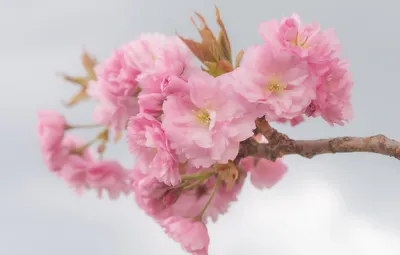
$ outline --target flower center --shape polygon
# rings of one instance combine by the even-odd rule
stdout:
[[[271,92],[272,93],[276,94],[282,92],[286,89],[287,85],[283,83],[276,79],[271,79],[268,83],[266,87],[266,90]]]
[[[209,125],[211,120],[210,114],[209,114],[207,110],[201,109],[200,110],[196,112],[196,116],[200,123],[207,125]]]
[[[298,32],[295,37],[290,41],[293,45],[298,46],[302,48],[306,48],[307,46],[305,45],[308,39],[308,37],[304,37],[306,38],[303,40],[300,38]]]

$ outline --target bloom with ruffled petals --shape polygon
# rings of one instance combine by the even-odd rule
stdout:
[[[166,35],[159,33],[143,33],[134,40],[126,44],[126,53],[125,57],[127,65],[138,70],[145,71],[154,69],[155,65],[155,60],[157,59],[159,51],[166,45],[170,44],[170,37]]]
[[[160,93],[160,85],[164,78],[171,75],[175,75],[181,77],[187,77],[194,68],[193,63],[194,56],[182,41],[176,36],[168,36],[158,33],[147,33],[139,36],[138,38],[127,45],[128,49],[128,57],[129,65],[137,67],[141,72],[137,79],[142,89],[142,93]]]
[[[179,189],[177,190],[172,189],[164,183],[161,182],[152,176],[144,173],[136,167],[132,172],[130,178],[133,192],[134,192],[136,201],[139,207],[143,209],[148,215],[159,221],[165,220],[166,218],[171,216],[171,211],[169,207],[179,196]]]
[[[235,90],[246,98],[249,102],[257,104],[260,115],[265,115],[268,121],[274,121],[282,119],[292,119],[302,114],[307,107],[315,97],[315,79],[309,72],[307,63],[289,52],[264,45],[260,46],[256,45],[249,48],[245,53],[242,65],[230,74],[239,81],[235,87]]]
[[[121,193],[126,194],[130,193],[130,187],[128,175],[128,171],[121,166],[117,161],[99,161],[95,162],[91,162],[86,168],[85,171],[86,175],[85,179],[87,186],[91,189],[96,189],[100,198],[102,197],[102,191],[106,190],[111,198],[114,199],[118,198]]]
[[[181,93],[189,93],[189,84],[183,79],[177,76],[173,75],[170,75],[163,79],[163,80],[161,84],[161,94],[165,97],[172,94]]]
[[[350,73],[348,69],[348,64],[345,60],[332,64],[328,72],[320,80],[317,90],[317,96],[308,107],[306,111],[306,115],[314,117],[320,116],[331,125],[337,124],[339,125],[343,125],[347,122],[352,119],[353,115],[351,100],[351,90],[353,86],[353,81]]]
[[[132,153],[136,155],[138,159],[141,168],[162,182],[166,183],[168,185],[176,185],[180,183],[179,163],[174,151],[171,148],[170,143],[165,134],[160,122],[150,115],[141,112],[140,114],[130,119],[128,126],[128,131],[127,138],[129,147]]]
[[[135,96],[139,90],[138,83],[136,79],[140,72],[137,68],[131,66],[126,63],[125,56],[127,53],[127,48],[124,44],[120,49],[115,50],[109,58],[100,65],[96,67],[96,74],[97,80],[89,83],[88,94],[94,98],[99,100],[100,104],[95,112],[95,121],[103,125],[108,125],[114,130],[119,131],[124,129],[128,118],[138,113],[139,111],[137,99]]]
[[[280,22],[275,20],[264,22],[259,25],[259,34],[266,43],[274,47],[282,47],[290,51],[307,60],[315,73],[320,73],[326,71],[329,61],[337,57],[340,53],[341,49],[339,41],[337,38],[333,29],[321,30],[319,25],[317,23],[303,24],[298,14],[294,14],[290,17],[283,18]]]
[[[162,226],[165,230],[168,235],[175,241],[181,244],[182,248],[188,252],[192,254],[199,255],[208,255],[208,250],[209,242],[210,242],[207,228],[203,222],[191,219],[173,216],[169,218],[162,222]]]
[[[60,164],[62,164],[62,168],[60,172],[59,171],[59,176],[63,179],[76,191],[81,194],[86,187],[86,169],[90,163],[95,161],[92,151],[88,147],[82,150],[78,153],[77,151],[85,145],[85,141],[77,137],[70,135],[66,135],[63,140],[58,154],[55,157]]]
[[[188,81],[189,85],[189,89],[188,93],[176,93],[169,95],[163,105],[163,117],[162,126],[177,152],[185,158],[190,160],[195,167],[207,167],[216,162],[223,163],[227,163],[229,159],[234,159],[238,152],[240,141],[252,136],[252,131],[255,127],[254,121],[255,117],[245,104],[245,101],[232,91],[232,83],[236,82],[228,76],[220,76],[215,78],[205,72],[200,75],[190,77]]]
[[[138,97],[138,102],[141,114],[142,113],[148,114],[155,117],[157,117],[156,118],[160,116],[162,112],[162,104],[165,97],[160,93],[140,93]]]
[[[56,156],[59,152],[60,148],[64,135],[64,131],[67,125],[64,117],[60,114],[54,111],[40,111],[38,114],[38,123],[37,132],[43,156],[45,162],[52,171],[58,171],[62,166],[62,161],[57,160]]]
[[[270,188],[275,185],[279,181],[280,181],[287,171],[286,165],[279,159],[274,162],[266,159],[260,158],[257,163],[254,157],[247,157],[242,159],[240,163],[241,167],[250,173],[250,179],[252,183],[255,187],[259,189]]]

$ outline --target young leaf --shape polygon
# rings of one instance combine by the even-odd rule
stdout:
[[[216,12],[217,22],[220,27],[220,30],[218,38],[218,44],[219,44],[222,55],[227,61],[232,64],[232,55],[230,42],[223,22],[220,17],[220,13],[218,8],[216,7],[215,6]]]
[[[122,137],[123,132],[121,131],[117,131],[119,132],[116,132],[114,139],[114,143],[117,143]]]
[[[86,71],[88,75],[88,78],[92,80],[96,80],[96,76],[95,71],[94,69],[97,63],[94,57],[89,56],[89,55],[85,50],[81,57],[81,60],[82,64]]]
[[[76,84],[82,87],[86,87],[88,82],[88,81],[87,77],[79,76],[71,76],[64,74],[62,74],[62,75],[64,79],[65,80],[74,84]]]
[[[195,11],[195,15],[200,19],[201,24],[200,28],[196,23],[192,17],[191,20],[194,25],[195,25],[202,38],[202,42],[201,43],[205,50],[208,50],[212,59],[207,59],[207,61],[211,61],[216,62],[220,60],[221,56],[221,54],[217,40],[214,35],[213,33],[208,26],[203,16],[196,12]]]
[[[67,107],[70,107],[82,101],[88,100],[89,98],[87,94],[85,89],[81,89],[78,93],[73,96],[70,100],[63,104]]]
[[[203,46],[199,43],[191,39],[186,39],[181,36],[178,33],[177,35],[186,45],[195,56],[203,63],[206,61],[208,61],[212,58],[207,50],[205,50]]]
[[[215,77],[219,76],[225,73],[231,72],[232,70],[232,65],[228,62],[226,60],[222,60],[217,63],[211,62],[206,62],[204,63],[207,68],[209,69],[205,70],[202,70],[207,72],[211,75]]]
[[[242,50],[240,50],[237,55],[236,57],[235,64],[235,68],[239,67],[244,54],[244,51]]]
[[[228,164],[216,164],[218,171],[219,178],[226,184],[226,188],[229,190],[231,189],[238,179],[239,175],[239,172],[235,164],[231,161],[229,161]]]

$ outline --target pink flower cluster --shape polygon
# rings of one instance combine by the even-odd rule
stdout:
[[[297,14],[293,14],[291,17],[285,18],[279,22],[275,20],[262,23],[259,27],[259,33],[265,44],[252,46],[245,52],[243,64],[230,74],[238,81],[235,90],[243,95],[250,102],[257,105],[260,112],[269,121],[285,122],[290,121],[291,125],[296,125],[303,121],[305,116],[322,117],[331,125],[335,124],[342,125],[353,117],[350,99],[351,91],[353,84],[346,62],[339,58],[340,50],[340,45],[333,30],[322,31],[318,24],[303,24]]]
[[[70,135],[64,135],[65,131],[68,126],[63,116],[54,111],[41,111],[38,115],[39,122],[38,129],[39,140],[44,161],[51,171],[55,172],[58,176],[65,180],[70,186],[80,193],[85,189],[96,189],[100,197],[105,189],[111,198],[118,198],[121,193],[127,194],[131,191],[128,179],[129,172],[125,169],[116,161],[100,161],[95,159],[92,152],[87,148],[85,148],[85,143],[80,139]]]
[[[151,34],[144,34],[135,40],[125,45],[114,51],[112,55],[100,65],[96,67],[96,74],[97,80],[90,83],[88,91],[89,95],[100,102],[94,114],[94,118],[97,123],[108,126],[115,131],[120,131],[125,129],[128,119],[138,113],[142,112],[158,116],[161,111],[161,103],[164,98],[161,92],[161,83],[164,78],[169,75],[175,75],[179,77],[186,77],[194,68],[192,62],[192,54],[176,36],[171,37],[156,33]]]
[[[269,122],[289,122],[294,126],[305,120],[305,117],[321,117],[330,124],[342,125],[353,117],[349,94],[353,84],[346,62],[339,58],[340,45],[333,31],[320,29],[317,24],[304,24],[296,14],[282,20],[262,23],[258,28],[264,44],[250,46],[244,54],[243,63],[231,72],[215,77],[193,65],[194,56],[178,37],[158,34],[143,34],[133,41],[115,50],[111,56],[96,68],[96,80],[89,83],[88,95],[99,102],[94,114],[94,121],[116,133],[127,129],[126,137],[129,149],[138,162],[129,172],[115,161],[97,160],[89,150],[88,145],[65,133],[69,128],[63,116],[53,112],[40,112],[39,117],[39,134],[43,157],[48,167],[76,189],[90,188],[100,191],[107,190],[113,198],[122,193],[133,192],[138,205],[161,225],[172,239],[180,243],[185,250],[193,254],[208,255],[209,237],[205,223],[210,219],[216,220],[219,215],[227,212],[231,202],[236,200],[247,175],[254,186],[259,189],[270,188],[282,178],[287,170],[281,159],[274,162],[252,157],[243,158],[237,166],[232,166],[241,142],[252,137],[259,143],[268,142],[263,136],[254,136],[255,120],[264,117]],[[222,171],[232,171],[234,177],[231,181]]]

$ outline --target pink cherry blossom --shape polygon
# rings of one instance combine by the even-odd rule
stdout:
[[[161,84],[161,92],[164,97],[166,97],[169,95],[177,93],[189,93],[189,84],[184,80],[177,76],[173,75],[170,75],[163,79],[163,80]]]
[[[284,18],[279,22],[275,20],[264,22],[259,25],[259,34],[266,43],[274,47],[282,47],[292,52],[305,59],[309,62],[311,69],[317,73],[323,73],[329,64],[329,61],[337,57],[341,51],[340,43],[335,34],[335,30],[331,29],[321,31],[320,27],[317,23],[303,24],[298,14],[294,14],[290,17]]]
[[[62,115],[54,111],[40,111],[38,114],[38,122],[37,131],[42,152],[43,157],[45,162],[52,171],[58,171],[62,166],[61,162],[56,160],[56,156],[59,152],[65,129],[67,126],[65,119]]]
[[[188,43],[177,36],[170,36],[158,33],[145,33],[118,48],[93,71],[94,62],[86,53],[81,60],[88,74],[87,87],[81,84],[89,96],[99,102],[92,116],[96,123],[106,127],[113,135],[110,139],[96,134],[87,142],[67,133],[71,128],[62,115],[52,111],[39,111],[37,132],[44,162],[52,172],[80,194],[88,190],[95,191],[100,199],[106,191],[111,199],[116,199],[122,194],[132,194],[139,207],[159,224],[172,239],[179,243],[185,251],[195,255],[207,255],[210,241],[206,224],[217,219],[228,211],[233,202],[237,200],[247,176],[257,189],[271,188],[286,176],[287,168],[281,159],[273,161],[253,156],[263,153],[255,145],[280,142],[265,138],[262,125],[256,128],[255,120],[262,117],[269,123],[288,123],[293,127],[305,121],[306,117],[321,117],[331,125],[343,125],[353,117],[351,101],[352,79],[347,62],[340,59],[341,47],[333,29],[324,30],[316,23],[304,24],[298,14],[260,24],[258,31],[263,40],[262,44],[248,47],[239,66],[236,62],[231,72],[214,77],[204,70],[204,66],[220,64],[219,60],[226,60],[231,63],[229,46],[225,38],[216,45],[207,40],[207,26],[200,16],[204,29],[197,27],[204,41],[200,44]],[[93,152],[94,145],[100,154],[110,146],[115,133],[120,134],[127,128],[127,144],[137,162],[132,168],[126,168],[116,161],[99,159]],[[202,61],[203,67],[194,65],[195,54]],[[91,128],[93,125],[83,125],[79,128]],[[70,81],[81,83],[73,78],[66,78]],[[218,23],[223,28],[218,16]]]
[[[130,191],[130,187],[128,175],[128,171],[121,166],[117,161],[99,161],[95,162],[91,162],[85,170],[86,174],[86,180],[87,185],[90,189],[94,189],[98,191],[99,196],[101,199],[103,190],[106,190],[111,198],[114,199],[118,198],[120,194],[128,194]]]
[[[237,92],[245,97],[248,101],[257,105],[261,115],[265,115],[268,121],[274,121],[284,119],[290,120],[301,115],[315,97],[315,78],[310,74],[306,63],[289,52],[264,45],[259,46],[257,45],[249,48],[245,53],[242,65],[231,73],[234,78],[239,81],[234,88]]]
[[[136,155],[138,159],[140,167],[157,179],[169,185],[176,185],[180,183],[179,164],[175,151],[171,149],[170,143],[165,134],[160,122],[150,115],[148,114],[143,113],[131,118],[129,122],[127,138],[129,147],[132,153]]]
[[[175,201],[179,197],[179,193],[172,189],[164,183],[161,182],[152,176],[144,173],[136,167],[131,173],[130,178],[133,192],[134,192],[136,201],[139,207],[156,220],[159,221],[165,220],[166,218],[171,216],[171,211],[169,206],[174,202],[171,198],[173,196]],[[169,200],[164,199],[169,197]]]
[[[320,80],[317,90],[317,98],[311,103],[307,109],[306,114],[313,117],[322,116],[329,124],[334,125],[334,124],[343,125],[347,122],[352,119],[353,115],[351,100],[351,90],[353,86],[353,81],[350,73],[348,69],[348,64],[346,61],[333,62],[329,70]]]
[[[163,79],[170,75],[174,75],[187,78],[195,67],[192,62],[194,58],[193,55],[180,39],[176,36],[168,36],[157,33],[141,34],[137,39],[128,44],[128,60],[131,65],[137,67],[141,72],[138,79],[142,89],[142,93],[160,93],[160,86]]]
[[[92,151],[88,148],[86,148],[79,153],[76,153],[76,150],[81,148],[86,145],[85,141],[77,137],[70,135],[66,135],[63,140],[58,155],[57,153],[56,159],[63,165],[61,170],[58,175],[67,182],[70,187],[71,187],[81,195],[86,187],[85,176],[85,170],[89,164],[95,160]]]
[[[203,72],[202,75],[191,76],[188,81],[189,87],[188,93],[176,93],[169,95],[163,105],[163,110],[164,114],[162,124],[163,128],[179,154],[185,158],[190,160],[193,165],[197,167],[207,167],[216,162],[225,163],[230,159],[234,159],[238,151],[240,141],[252,136],[252,131],[255,127],[254,121],[255,117],[250,108],[246,108],[245,101],[238,97],[232,90],[232,82],[235,81],[228,76],[220,76],[216,78]]]
[[[125,56],[127,65],[131,67],[142,71],[153,70],[155,66],[155,61],[158,57],[158,53],[167,45],[171,43],[170,37],[166,35],[159,33],[143,33],[134,40],[126,44],[126,54]]]
[[[208,255],[208,250],[209,242],[210,242],[207,228],[203,222],[188,218],[185,218],[173,216],[169,218],[162,222],[162,226],[167,234],[175,241],[181,244],[182,248],[188,252],[195,255]]]
[[[156,117],[156,118],[160,116],[162,112],[162,104],[165,97],[160,93],[150,93],[144,94],[146,93],[140,93],[138,97],[138,102],[140,110],[141,113],[145,113],[150,115]]]
[[[94,98],[99,100],[100,104],[95,112],[95,119],[99,124],[108,125],[113,129],[117,131],[123,130],[129,117],[138,113],[139,111],[137,99],[134,95],[138,92],[139,88],[136,79],[140,72],[140,70],[126,63],[127,46],[125,45],[119,49],[115,50],[109,58],[100,65],[96,67],[96,73],[97,81],[89,83],[88,93]]]
[[[93,156],[93,152],[87,148],[78,152],[76,151],[86,144],[80,139],[73,136],[66,135],[62,143],[59,152],[58,157],[62,162],[63,167],[59,173],[59,176],[63,179],[75,190],[79,193],[81,193],[86,189],[90,189],[97,190],[99,196],[101,199],[103,190],[107,190],[111,199],[117,199],[120,193],[129,193],[130,187],[128,175],[128,171],[123,168],[117,161],[97,161]]]
[[[250,179],[252,183],[255,187],[259,189],[270,188],[275,185],[279,181],[280,181],[287,171],[286,165],[278,158],[275,162],[262,158],[261,158],[256,162],[254,157],[250,156],[245,158],[241,160],[240,164],[242,168],[250,173]]]

